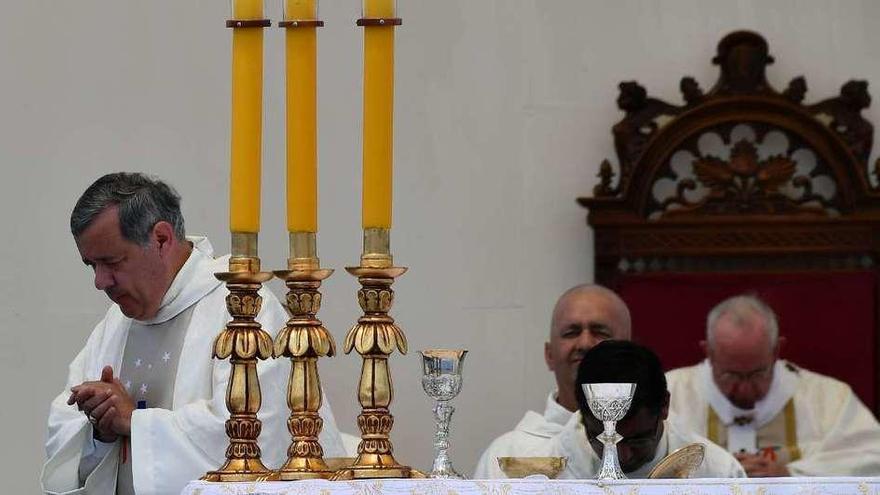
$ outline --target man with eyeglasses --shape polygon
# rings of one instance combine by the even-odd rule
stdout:
[[[547,456],[565,456],[569,460],[559,479],[593,479],[602,467],[603,444],[596,438],[603,430],[603,423],[594,416],[588,406],[583,386],[592,383],[636,383],[636,389],[629,410],[623,419],[616,424],[616,431],[624,437],[617,445],[619,462],[628,478],[645,478],[664,457],[678,449],[692,443],[702,443],[706,448],[703,464],[690,476],[696,478],[736,478],[745,476],[743,469],[734,457],[723,449],[704,438],[678,426],[675,422],[667,419],[670,398],[661,364],[657,356],[647,348],[631,342],[611,340],[600,343],[585,354],[578,369],[575,387],[579,411],[553,440]]]
[[[845,383],[795,366],[779,358],[779,350],[786,340],[779,335],[777,318],[771,308],[755,296],[741,295],[726,299],[710,311],[707,321],[707,338],[701,344],[707,358],[698,365],[670,371],[666,374],[672,399],[671,412],[681,422],[735,454],[750,477],[880,475],[880,424]]]

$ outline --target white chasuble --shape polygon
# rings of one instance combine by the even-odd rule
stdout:
[[[555,399],[556,391],[552,391],[548,397],[543,416],[533,411],[528,411],[514,429],[496,438],[483,453],[478,462],[473,479],[494,479],[506,477],[497,462],[497,457],[524,457],[543,456],[552,437],[562,431],[564,426],[574,414],[557,403]]]
[[[792,476],[880,476],[880,424],[846,384],[835,379],[806,370],[781,360],[775,364],[773,381],[766,397],[756,403],[754,410],[744,411],[731,404],[718,389],[711,376],[711,369],[707,360],[694,366],[672,370],[666,374],[671,397],[671,411],[683,425],[718,442],[732,452],[761,453],[785,464]]]
[[[117,476],[122,469],[130,469],[133,488],[138,495],[178,495],[186,483],[223,464],[228,443],[224,425],[228,415],[225,398],[230,369],[229,361],[211,359],[213,340],[231,318],[226,309],[225,298],[229,291],[213,274],[228,270],[228,256],[215,259],[209,242],[204,238],[187,238],[195,244],[192,253],[167,292],[157,316],[150,321],[136,322],[124,316],[117,305],[113,305],[91,334],[85,346],[71,363],[65,389],[52,403],[48,420],[47,459],[40,478],[43,491],[52,494],[70,493],[74,494],[109,495],[117,492]],[[182,328],[183,333],[173,381],[159,395],[170,394],[170,407],[155,407],[148,402],[132,413],[131,436],[125,448],[123,440],[96,448],[92,427],[83,413],[66,403],[70,388],[83,382],[99,380],[103,366],[112,365],[115,374],[130,367],[122,363],[132,325],[149,327],[169,322],[180,315],[189,320]],[[289,365],[286,359],[271,359],[257,364],[262,394],[260,445],[264,464],[276,468],[284,462],[290,437],[286,427],[286,393]],[[265,288],[261,292],[263,303],[257,319],[268,333],[273,336],[286,324],[287,314],[271,292]],[[326,399],[320,411],[325,423],[320,438],[326,456],[344,456],[338,429]],[[168,347],[160,356],[142,357],[142,365],[157,366],[172,349]],[[136,401],[142,384],[131,381],[131,395]],[[81,462],[85,476],[80,480]],[[131,466],[121,466],[123,460]]]

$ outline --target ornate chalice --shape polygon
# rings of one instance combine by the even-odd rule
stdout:
[[[436,404],[433,409],[436,425],[434,444],[435,457],[430,475],[431,478],[444,478],[463,479],[461,475],[455,471],[448,456],[449,442],[449,425],[454,409],[448,402],[459,394],[462,384],[462,367],[467,350],[430,349],[419,352],[422,356],[423,370],[422,385],[427,395],[435,400]]]
[[[597,438],[603,443],[603,453],[602,466],[597,476],[599,480],[627,479],[619,465],[618,454],[616,444],[624,438],[616,432],[616,422],[622,419],[626,414],[631,404],[636,387],[635,383],[596,383],[582,385],[591,412],[597,419],[603,422],[604,430]]]

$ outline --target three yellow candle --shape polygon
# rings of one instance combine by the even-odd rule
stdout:
[[[263,30],[259,28],[235,28],[233,32],[232,53],[232,110],[230,200],[230,231],[235,232],[258,233],[260,226],[261,135],[262,125]],[[263,15],[263,0],[234,0],[233,15],[236,20],[250,20],[261,19]]]
[[[364,64],[363,87],[364,92],[363,123],[363,163],[362,220],[363,228],[390,228],[392,217],[393,123],[394,67],[394,28],[391,24],[383,26],[368,26],[364,28]],[[364,0],[364,18],[395,18],[394,0]]]
[[[286,30],[287,98],[287,225],[290,232],[317,232],[317,151],[316,28],[309,26]],[[238,28],[233,32],[230,228],[233,232],[258,232],[260,220],[263,34],[262,29]],[[390,24],[382,26],[367,26],[364,33],[363,177],[362,228],[391,228],[392,213],[394,54],[394,27]],[[287,19],[309,20],[317,17],[315,0],[285,0],[285,15]],[[238,20],[262,19],[262,0],[233,0],[234,17]],[[395,18],[394,0],[364,0],[364,18]]]
[[[316,109],[317,93],[316,87],[317,65],[316,26],[301,26],[286,30],[287,161],[287,225],[290,232],[317,232],[317,113]],[[316,20],[317,14],[315,0],[285,0],[285,20]]]

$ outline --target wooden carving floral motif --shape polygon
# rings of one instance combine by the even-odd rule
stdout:
[[[714,204],[721,205],[732,204],[741,211],[762,211],[768,208],[772,210],[774,198],[784,201],[785,197],[779,192],[780,187],[791,179],[796,169],[795,164],[789,157],[775,156],[760,161],[756,148],[753,143],[743,139],[734,145],[730,159],[726,161],[712,156],[702,157],[693,162],[693,169],[699,181],[710,189],[707,199],[700,203],[691,203],[680,194],[668,202],[678,203],[692,210],[699,208],[706,209]],[[693,187],[692,181],[686,184]]]
[[[722,38],[712,62],[720,68],[717,82],[706,92],[692,76],[680,79],[681,105],[651,97],[645,87],[635,81],[620,82],[617,105],[625,114],[612,128],[618,167],[607,159],[601,164],[593,196],[577,199],[589,211],[588,222],[595,231],[596,281],[613,285],[615,277],[640,258],[646,268],[680,266],[671,259],[689,260],[686,266],[703,266],[697,258],[736,257],[743,266],[751,266],[748,258],[772,256],[805,269],[828,269],[823,260],[855,259],[861,266],[874,264],[880,249],[880,192],[878,186],[880,163],[868,164],[873,142],[873,126],[860,113],[871,104],[866,80],[844,81],[838,95],[807,104],[807,81],[797,76],[780,92],[767,81],[766,70],[774,61],[765,38],[755,32],[737,31]]]
[[[837,215],[840,207],[840,197],[830,171],[825,164],[818,161],[816,153],[809,148],[797,146],[791,136],[775,128],[757,136],[751,124],[740,124],[727,134],[710,131],[700,135],[693,150],[683,148],[674,153],[668,167],[662,167],[652,191],[653,197],[649,199],[650,218],[696,213],[717,215],[759,213],[771,214],[777,213],[821,215]],[[713,146],[719,151],[715,154],[703,150]],[[674,188],[674,192],[663,193],[664,184],[667,189]]]

